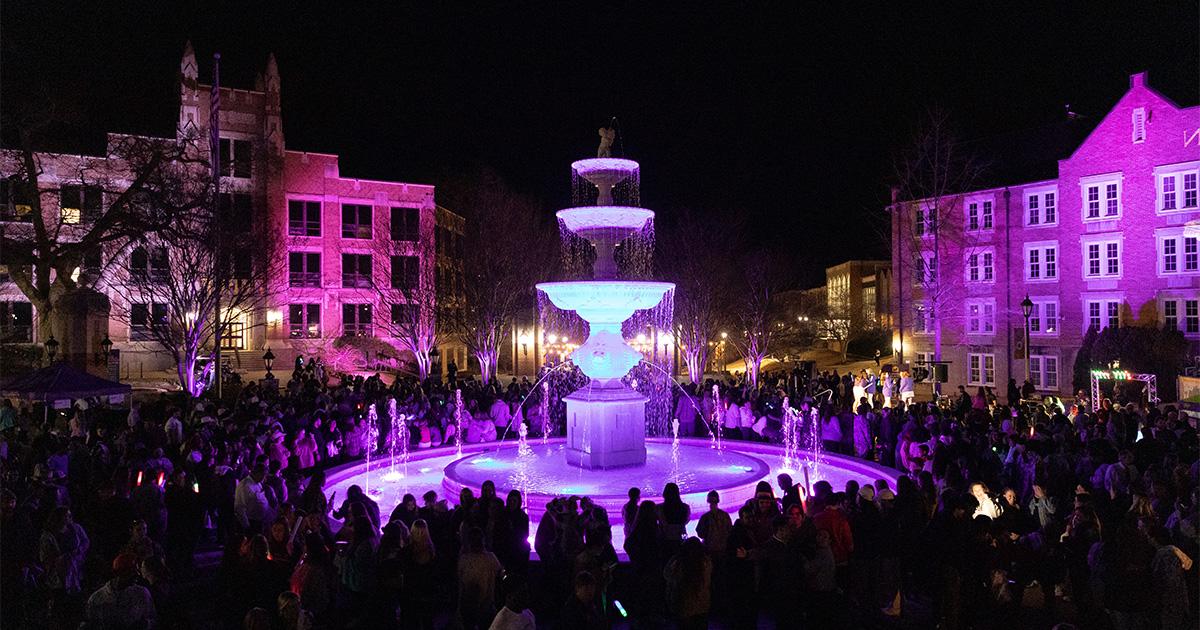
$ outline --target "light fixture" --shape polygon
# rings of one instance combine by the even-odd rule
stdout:
[[[268,347],[262,358],[266,369],[266,379],[275,379],[272,373],[272,369],[275,356]]]
[[[57,353],[60,343],[51,335],[44,344],[45,346],[49,362],[53,362]]]
[[[1027,319],[1031,317],[1032,311],[1034,305],[1029,296],[1027,294],[1025,298],[1020,304],[1022,309],[1023,316]]]
[[[106,333],[106,335],[100,343],[100,351],[97,357],[97,363],[106,365],[110,356],[113,343]]]

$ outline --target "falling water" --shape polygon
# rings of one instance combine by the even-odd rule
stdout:
[[[679,431],[680,421],[676,418],[672,420],[672,435],[671,458],[671,477],[673,481],[678,481],[679,465]]]
[[[786,396],[783,401],[783,409],[784,415],[782,425],[782,433],[784,447],[783,466],[785,471],[792,472],[796,470],[799,446],[798,442],[799,424],[801,417],[800,412],[790,406],[789,400]]]
[[[713,404],[713,416],[711,426],[713,428],[711,432],[712,436],[712,447],[719,451],[723,450],[722,438],[723,428],[723,421],[721,415],[721,403],[718,383],[712,386]]]
[[[547,443],[548,437],[552,431],[552,427],[549,409],[549,382],[543,382],[542,387],[543,391],[541,396],[540,405],[540,411],[543,424],[541,440],[544,447]]]
[[[821,438],[820,419],[820,415],[815,405],[810,412],[809,435],[809,443],[807,451],[807,460],[806,473],[811,479],[820,480],[820,468],[823,464],[823,443]]]
[[[456,389],[455,394],[455,410],[454,415],[456,428],[455,429],[455,439],[457,450],[457,456],[462,457],[462,447],[465,436],[463,432],[465,430],[464,423],[464,407],[461,389]]]
[[[365,477],[364,487],[364,492],[368,494],[370,490],[371,466],[371,458],[373,453],[378,447],[379,434],[378,417],[375,403],[371,403],[368,408],[367,438],[365,451],[367,475]]]
[[[391,430],[388,435],[389,471],[384,477],[384,481],[397,481],[406,477],[407,473],[408,452],[410,439],[406,416],[397,412],[397,402],[395,398],[390,398],[388,404],[388,410]],[[397,454],[400,458],[402,470],[397,470],[396,465]]]

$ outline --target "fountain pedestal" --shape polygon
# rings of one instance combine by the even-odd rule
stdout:
[[[565,451],[567,463],[586,469],[604,469],[645,464],[646,458],[645,433],[645,403],[650,399],[616,380],[615,386],[603,387],[593,385],[582,388],[564,398],[567,410],[567,446]]]

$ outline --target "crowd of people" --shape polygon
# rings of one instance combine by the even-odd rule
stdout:
[[[372,428],[367,411],[395,401],[413,449],[514,437],[523,423],[532,435],[556,429],[552,408],[528,379],[486,384],[458,378],[450,383],[327,375],[318,360],[298,361],[282,388],[249,381],[226,400],[189,401],[165,394],[135,402],[126,413],[85,402],[51,413],[0,402],[0,618],[4,627],[63,628],[338,628],[342,627],[607,628],[623,619],[645,627],[703,628],[716,619],[728,627],[848,627],[905,623],[919,627],[1001,627],[1031,618],[1047,625],[1067,618],[1080,627],[1186,628],[1196,623],[1198,500],[1197,429],[1175,410],[1128,400],[1041,400],[1011,383],[1005,405],[988,390],[915,403],[908,373],[804,374],[799,370],[764,375],[756,386],[731,376],[675,389],[680,435],[778,441],[787,422],[816,423],[824,448],[895,468],[900,481],[802,482],[782,475],[731,515],[712,492],[705,510],[684,503],[675,484],[653,489],[661,501],[643,501],[636,487],[620,514],[610,514],[584,496],[560,496],[532,527],[520,493],[487,483],[479,495],[439,496],[437,488],[384,507],[355,486],[342,498],[326,491],[324,471],[383,447],[395,430],[386,412]]]

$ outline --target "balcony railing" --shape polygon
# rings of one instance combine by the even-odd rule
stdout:
[[[320,221],[296,220],[289,220],[289,236],[320,236]]]
[[[317,288],[321,287],[320,272],[289,272],[289,286],[294,287],[313,287]]]
[[[371,337],[373,334],[372,325],[369,323],[344,323],[343,328],[343,336],[350,337]]]
[[[370,288],[373,286],[370,274],[344,273],[342,277],[342,284],[344,288]]]
[[[169,280],[169,272],[165,269],[131,269],[130,274],[131,278],[138,282],[149,282],[155,284],[166,284]]]
[[[289,326],[289,334],[290,338],[320,338],[320,325],[315,323],[310,323],[306,325],[302,323],[291,323]]]

